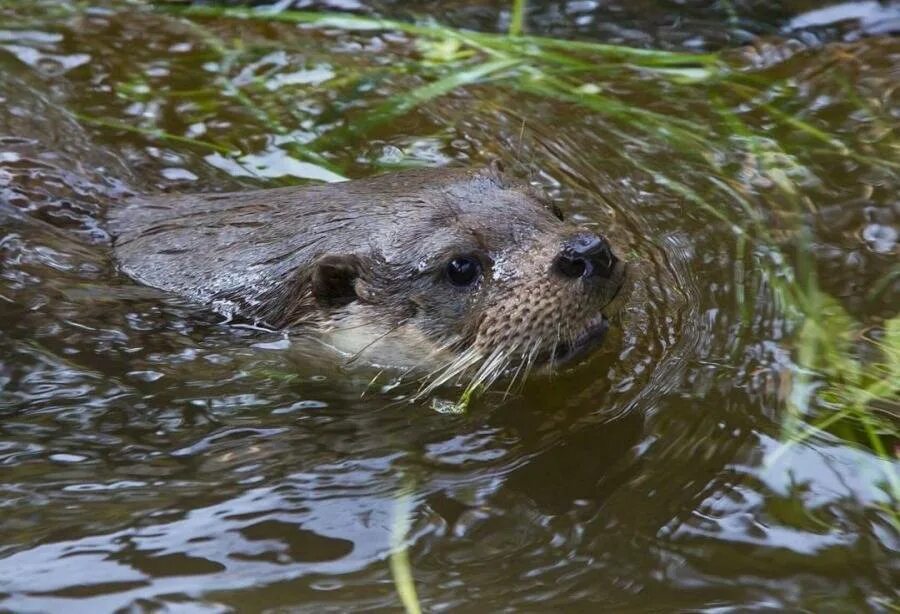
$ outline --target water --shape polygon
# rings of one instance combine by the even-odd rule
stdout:
[[[386,99],[422,82],[421,51],[409,37],[390,33],[303,29],[291,25],[212,19],[190,22],[126,3],[0,3],[0,507],[0,608],[12,610],[400,610],[388,562],[400,492],[413,493],[407,545],[420,600],[427,611],[554,610],[885,610],[896,597],[898,533],[887,512],[897,504],[885,492],[886,461],[832,436],[817,436],[789,448],[779,444],[786,407],[795,394],[796,331],[757,268],[765,246],[743,247],[725,223],[664,184],[656,172],[708,195],[711,159],[720,180],[752,189],[786,255],[800,245],[825,290],[872,331],[897,312],[898,175],[875,162],[843,155],[712,85],[678,85],[646,74],[600,84],[634,106],[717,126],[713,102],[720,97],[762,135],[757,158],[744,156],[740,135],[717,129],[696,157],[684,156],[618,120],[490,83],[463,89],[368,129],[350,129]],[[335,168],[354,178],[400,166],[483,162],[495,155],[540,185],[573,217],[601,227],[641,267],[633,298],[605,346],[586,363],[551,378],[536,377],[508,398],[496,392],[477,399],[463,416],[403,401],[416,388],[394,376],[323,363],[279,334],[230,325],[208,311],[119,277],[110,254],[103,213],[136,191],[219,191],[328,178]],[[772,97],[781,110],[841,138],[865,157],[892,150],[900,43],[853,20],[789,31],[805,4],[691,3],[682,12],[664,3],[597,3],[531,2],[531,32],[675,49],[729,49],[761,34],[752,47],[725,51],[749,76],[790,82],[790,97]],[[507,14],[489,2],[447,2],[446,22],[490,32],[505,26]],[[757,164],[763,156],[792,180],[800,213]],[[362,6],[363,12],[402,17],[436,8],[424,2]],[[301,158],[296,146],[317,140],[321,159]],[[359,3],[330,1],[312,8],[351,9]],[[159,138],[155,129],[194,141]]]

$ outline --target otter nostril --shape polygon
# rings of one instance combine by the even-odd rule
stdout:
[[[617,261],[608,244],[604,240],[602,247],[594,254],[593,259],[595,266],[595,274],[605,277],[609,277],[615,264]]]
[[[597,276],[606,278],[610,277],[618,260],[614,255],[607,241],[601,237],[587,233],[581,233],[566,241],[556,261],[556,269],[566,277],[576,278]]]
[[[563,254],[557,259],[556,266],[560,273],[567,277],[574,278],[579,278],[583,276],[587,270],[587,263],[583,258],[575,257],[571,257]]]

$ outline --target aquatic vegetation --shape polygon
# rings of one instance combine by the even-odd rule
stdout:
[[[775,102],[781,89],[790,95],[786,82],[762,82],[740,70],[739,62],[725,54],[675,52],[520,34],[523,2],[516,2],[508,35],[455,29],[430,20],[414,23],[344,14],[206,6],[192,6],[176,11],[200,25],[205,19],[220,18],[292,23],[304,27],[353,32],[386,31],[408,35],[421,54],[420,60],[406,60],[403,69],[428,82],[390,97],[347,126],[340,136],[352,133],[357,138],[427,102],[467,86],[489,84],[540,97],[552,98],[577,105],[616,121],[631,130],[641,132],[687,154],[697,152],[700,145],[707,145],[716,135],[715,128],[696,118],[663,114],[621,98],[603,85],[630,78],[649,88],[665,90],[662,84],[689,85],[758,105],[775,120],[833,149],[837,154],[859,158],[877,166],[900,168],[894,155],[864,155],[845,144],[837,135],[829,134],[794,115],[780,110]],[[314,146],[324,148],[335,145],[334,135],[317,140]],[[365,71],[349,73],[342,82],[369,78]],[[227,53],[225,44],[219,42],[221,52]]]
[[[893,504],[884,509],[896,527],[900,529],[900,484],[896,464],[900,451],[900,312],[876,326],[856,320],[839,301],[822,289],[815,266],[809,257],[813,244],[809,229],[803,222],[803,214],[811,203],[803,203],[798,182],[808,178],[812,172],[783,150],[777,142],[754,133],[738,116],[719,101],[718,111],[759,175],[771,184],[781,201],[755,205],[748,186],[737,182],[727,183],[716,177],[725,169],[712,163],[716,175],[707,179],[714,187],[713,196],[704,195],[680,181],[648,168],[642,170],[654,175],[659,184],[674,191],[728,225],[737,238],[737,261],[743,262],[749,250],[755,276],[771,291],[776,307],[789,324],[794,358],[779,375],[784,386],[781,440],[784,445],[767,460],[775,465],[789,447],[817,437],[833,437],[875,453],[874,472],[882,474],[881,487]],[[781,213],[785,236],[775,236],[770,211]],[[746,283],[736,288],[741,293],[739,301],[747,306],[744,288],[752,285],[754,274],[741,270]],[[896,271],[891,271],[870,292],[870,299],[888,284]],[[721,198],[738,204],[736,210],[723,207]],[[818,132],[816,139],[831,141],[831,136]],[[744,316],[748,326],[753,313],[747,310]],[[889,166],[897,162],[890,159],[883,161]],[[795,127],[803,122],[791,119]]]
[[[407,478],[406,483],[395,495],[395,502],[393,523],[391,529],[391,541],[390,566],[397,592],[405,611],[409,614],[420,614],[422,610],[417,593],[405,541],[410,528],[413,509],[413,494],[415,490],[415,481],[411,478]]]
[[[623,46],[524,35],[520,34],[521,8],[513,20],[510,34],[497,34],[454,29],[431,21],[420,24],[349,15],[294,11],[274,11],[208,6],[191,6],[177,12],[201,23],[203,19],[216,18],[247,19],[291,23],[309,27],[362,32],[375,30],[399,32],[414,38],[414,44],[421,54],[421,61],[409,61],[407,69],[429,82],[391,97],[347,127],[346,131],[358,136],[407,113],[413,108],[465,86],[490,83],[541,96],[549,96],[583,105],[596,112],[626,121],[629,125],[658,135],[663,128],[688,142],[696,143],[707,131],[701,123],[679,118],[665,117],[606,95],[599,83],[629,74],[681,83],[712,82],[730,73],[717,55],[647,50]],[[334,146],[334,135],[317,142],[320,147]],[[366,79],[364,72],[353,78]]]
[[[816,270],[809,254],[813,247],[809,228],[802,223],[803,204],[797,182],[811,173],[771,141],[759,139],[730,111],[720,107],[719,111],[737,135],[741,135],[758,169],[780,193],[786,213],[793,213],[799,222],[788,226],[793,247],[775,236],[766,224],[762,210],[754,210],[745,195],[730,194],[741,201],[747,216],[734,226],[752,234],[760,273],[773,292],[776,305],[791,324],[795,358],[784,375],[787,390],[781,437],[786,446],[798,444],[809,438],[829,433],[847,442],[870,450],[885,461],[883,489],[895,503],[900,502],[900,481],[893,463],[898,457],[900,435],[900,312],[876,327],[856,321],[840,303],[821,288]],[[900,529],[900,513],[896,506],[887,510],[896,526]],[[774,464],[782,451],[768,460]],[[830,136],[823,134],[817,138],[830,141]]]

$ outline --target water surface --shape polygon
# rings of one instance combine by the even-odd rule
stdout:
[[[876,337],[900,304],[896,272],[900,182],[883,160],[896,155],[898,44],[890,35],[890,4],[876,21],[797,22],[807,3],[663,3],[533,2],[527,22],[532,33],[674,50],[719,50],[752,81],[777,84],[767,91],[783,113],[840,138],[860,156],[849,156],[717,84],[683,84],[640,73],[597,85],[632,106],[711,127],[691,155],[607,115],[490,83],[468,86],[376,125],[363,122],[386,100],[424,82],[423,48],[397,32],[356,32],[222,18],[187,19],[126,2],[0,3],[0,507],[0,608],[12,610],[342,610],[400,609],[388,563],[399,492],[412,492],[411,526],[406,541],[420,599],[427,611],[672,610],[886,610],[896,598],[898,533],[884,476],[891,468],[870,451],[823,434],[786,448],[780,440],[797,361],[796,329],[776,300],[776,289],[757,269],[768,256],[765,245],[743,244],[728,224],[673,185],[712,196],[711,177],[743,190],[764,213],[785,255],[810,261],[822,288]],[[361,176],[412,165],[477,164],[496,156],[556,199],[567,214],[614,237],[620,250],[641,265],[632,298],[604,347],[587,362],[549,378],[537,376],[513,394],[487,393],[461,417],[436,413],[425,403],[408,403],[415,384],[321,361],[280,334],[225,323],[216,314],[120,277],[111,258],[103,214],[132,192],[233,190]],[[443,2],[439,18],[454,26],[499,32],[509,21],[502,2]],[[437,2],[359,4],[334,0],[297,6],[405,18],[436,10]],[[733,110],[757,137],[750,157],[746,137],[722,128],[721,108]],[[771,177],[790,177],[790,200]]]

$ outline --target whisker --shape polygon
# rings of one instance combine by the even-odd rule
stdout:
[[[527,356],[525,362],[526,366],[522,381],[523,386],[524,382],[528,378],[537,358],[543,339],[539,337],[535,339],[535,340],[530,351]]]
[[[517,348],[520,343],[517,343],[510,347],[500,346],[493,352],[476,373],[468,387],[473,388],[484,385],[485,389],[493,384],[509,363],[509,358]]]
[[[552,372],[555,370],[555,365],[557,357],[557,350],[559,346],[561,339],[561,322],[557,321],[556,332],[554,343],[550,354],[549,365],[549,371]]]
[[[413,398],[420,398],[430,393],[443,384],[455,377],[459,375],[482,359],[482,353],[475,348],[470,348],[454,359],[448,362],[445,366],[437,368],[423,378],[425,381],[420,389]]]
[[[366,394],[371,388],[379,377],[384,373],[383,369],[377,372],[367,385],[360,396],[360,398],[364,398]]]
[[[519,362],[510,380],[509,384],[504,392],[504,398],[509,395],[521,372],[526,365],[526,360],[524,356]]]

